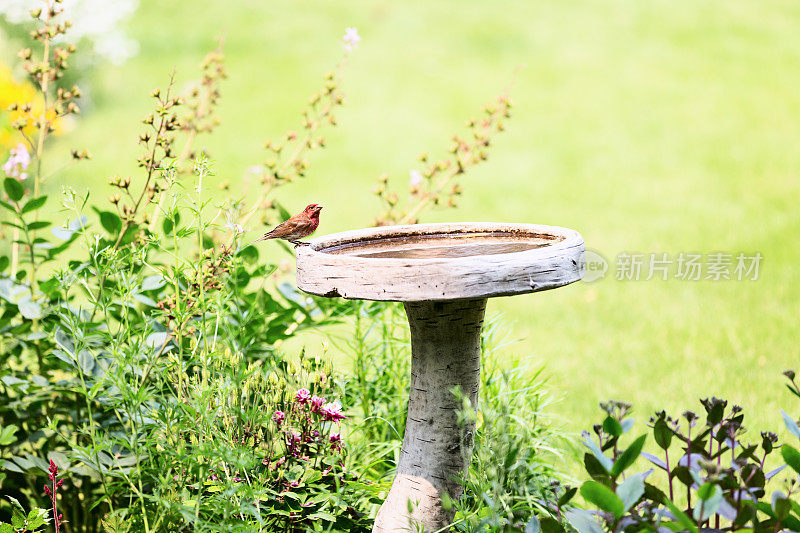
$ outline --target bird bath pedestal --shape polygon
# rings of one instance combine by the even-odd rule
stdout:
[[[393,226],[343,232],[320,237],[297,249],[297,285],[303,291],[320,296],[370,300],[403,302],[410,326],[412,353],[411,381],[406,428],[396,474],[389,493],[376,518],[373,532],[409,531],[421,526],[432,532],[451,523],[454,514],[442,505],[442,494],[447,493],[452,500],[461,497],[461,481],[468,467],[473,445],[474,424],[457,424],[457,410],[462,407],[450,390],[457,386],[476,406],[480,367],[480,335],[487,298],[548,290],[574,282],[582,278],[584,241],[576,231],[558,227],[524,224],[466,223]]]

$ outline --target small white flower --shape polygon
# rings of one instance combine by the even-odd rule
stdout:
[[[408,184],[412,187],[417,187],[423,183],[423,177],[419,171],[415,170],[411,170],[409,173],[410,179]]]
[[[344,50],[348,52],[356,48],[361,39],[358,33],[357,28],[353,27],[348,27],[350,28],[346,28],[345,33],[343,37],[344,44],[343,45]]]
[[[236,223],[229,223],[224,226],[234,231],[237,235],[239,234],[243,234],[245,231],[243,227],[240,224]]]
[[[246,230],[240,224],[232,222],[228,222],[225,226],[238,235],[241,234],[245,233]]]
[[[259,176],[263,174],[266,168],[262,165],[252,165],[246,169],[246,172],[255,176]]]
[[[229,229],[237,235],[244,234],[247,230],[244,229],[243,226],[238,223],[234,222],[231,212],[227,212],[226,217],[228,222],[224,226]]]

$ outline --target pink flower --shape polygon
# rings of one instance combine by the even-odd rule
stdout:
[[[311,411],[315,413],[321,412],[322,407],[326,400],[324,397],[320,397],[314,394],[311,399]]]
[[[336,443],[341,441],[341,436],[339,433],[335,433],[330,435],[329,439],[331,443]]]
[[[344,50],[348,52],[354,50],[357,46],[361,39],[358,33],[357,28],[353,27],[350,27],[345,29],[345,34],[343,37],[344,44],[343,45]]]
[[[285,419],[285,415],[282,411],[278,410],[276,410],[272,417],[272,419],[276,424],[278,428],[279,430],[280,428],[282,423]]]
[[[301,388],[296,392],[295,399],[298,403],[303,404],[308,403],[311,398],[310,391],[306,388]]]
[[[325,404],[322,408],[322,413],[326,421],[338,421],[342,419],[346,418],[341,411],[341,405],[337,402],[332,402]]]
[[[8,177],[18,178],[20,180],[24,180],[28,177],[26,172],[25,172],[30,164],[31,159],[26,147],[23,143],[19,143],[15,148],[11,149],[9,158],[2,168],[5,173]]]

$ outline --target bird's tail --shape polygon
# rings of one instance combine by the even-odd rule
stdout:
[[[239,250],[242,250],[254,244],[263,240],[267,240],[272,238],[274,237],[270,234],[273,232],[269,232],[262,236],[257,239],[254,240],[245,245],[240,247]]]

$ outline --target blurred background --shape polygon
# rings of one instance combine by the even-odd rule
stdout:
[[[356,27],[362,39],[348,61],[342,85],[347,105],[337,113],[339,125],[327,134],[327,148],[310,154],[311,167],[303,181],[280,190],[277,197],[292,212],[312,202],[324,205],[320,234],[368,226],[383,208],[371,190],[384,172],[399,191],[404,190],[422,152],[443,156],[451,136],[512,83],[513,115],[491,147],[488,161],[469,172],[460,183],[465,191],[458,209],[429,212],[422,221],[507,221],[560,225],[580,230],[588,247],[609,260],[606,278],[540,294],[490,300],[489,313],[506,316],[510,339],[521,339],[505,349],[508,364],[529,354],[545,365],[552,392],[562,400],[553,409],[568,429],[581,429],[596,417],[598,401],[614,398],[632,401],[642,421],[656,408],[701,410],[697,398],[716,394],[746,408],[752,429],[781,428],[779,408],[789,401],[780,372],[800,362],[800,247],[797,242],[800,226],[800,3],[780,0],[716,1],[663,0],[459,1],[398,2],[378,0],[272,2],[188,0],[67,0],[82,49],[74,58],[77,82],[86,94],[78,121],[62,124],[49,161],[68,161],[70,148],[89,149],[94,159],[58,171],[46,184],[52,196],[65,184],[92,191],[98,199],[110,194],[109,175],[141,177],[136,168],[141,118],[151,110],[150,90],[165,86],[173,71],[179,91],[199,76],[198,63],[223,38],[229,78],[222,83],[218,131],[196,141],[215,161],[217,182],[230,181],[231,192],[218,191],[220,201],[258,187],[247,169],[265,161],[264,142],[300,128],[300,111],[341,57],[344,28]],[[681,253],[763,255],[757,281],[687,281],[671,278],[624,281],[614,279],[618,253],[667,254],[673,260]],[[15,52],[23,43],[28,0],[1,0],[0,101],[25,88]],[[261,251],[271,261],[287,257],[282,248],[266,242]],[[0,131],[3,158],[14,141],[7,131]],[[247,238],[259,236],[264,228],[251,224]]]

